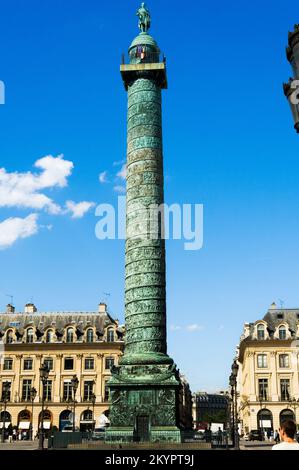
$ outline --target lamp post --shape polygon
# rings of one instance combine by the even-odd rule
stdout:
[[[41,395],[42,401],[42,405],[41,418],[39,434],[39,450],[44,450],[44,391],[45,385],[49,375],[49,370],[46,365],[43,364],[39,369],[40,373],[40,379],[42,383],[42,388],[41,392],[42,396]]]
[[[239,442],[238,421],[237,399],[237,379],[239,367],[236,360],[234,360],[234,361],[231,368],[232,372],[230,378],[231,391],[232,395],[233,417],[233,427],[234,437],[233,441],[235,449],[239,449]]]
[[[76,375],[75,374],[71,380],[71,384],[73,393],[73,432],[75,432],[75,416],[76,396],[76,392],[78,387],[79,381]]]
[[[231,436],[233,444],[233,447],[235,447],[235,421],[234,402],[234,378],[232,374],[231,374],[229,378],[229,382],[231,390],[231,419],[232,429]]]
[[[30,397],[32,409],[31,414],[30,432],[30,439],[33,440],[33,414],[34,400],[35,400],[37,393],[37,391],[33,386],[30,390]]]
[[[2,443],[6,442],[5,441],[5,431],[6,411],[6,405],[10,398],[10,386],[11,386],[10,382],[7,381],[3,383],[2,388],[2,401],[4,404],[3,418],[2,429]]]
[[[92,430],[94,433],[95,425],[95,408],[96,396],[93,392],[91,395],[92,409],[92,417],[93,421]]]
[[[286,50],[287,59],[290,63],[292,67],[293,71],[293,76],[289,79],[288,83],[283,84],[284,93],[289,103],[293,117],[294,123],[294,127],[297,133],[299,133],[299,24],[294,25],[294,31],[288,33],[288,46]]]
[[[294,409],[295,421],[297,421],[296,416],[296,410],[298,406],[299,408],[299,398],[297,399],[294,397],[293,397],[289,399],[289,406]]]

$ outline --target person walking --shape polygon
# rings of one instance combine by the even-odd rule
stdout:
[[[280,442],[280,440],[278,430],[275,430],[274,436],[274,440],[276,443],[276,444]]]
[[[295,439],[296,431],[296,423],[292,420],[285,420],[281,425],[279,432],[281,443],[277,444],[272,447],[272,450],[299,450],[299,443],[297,443]]]

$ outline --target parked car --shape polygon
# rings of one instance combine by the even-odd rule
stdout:
[[[264,435],[262,431],[260,430],[251,430],[249,434],[249,436],[248,440],[251,441],[263,441],[264,439]]]
[[[92,434],[91,439],[94,440],[104,440],[105,436],[105,428],[95,428]]]

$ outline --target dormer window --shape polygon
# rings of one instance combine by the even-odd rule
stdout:
[[[29,328],[27,329],[26,338],[26,342],[29,343],[33,343],[34,339],[34,333],[33,328]]]
[[[6,339],[6,343],[11,344],[13,341],[13,332],[14,331],[10,330],[7,332]]]
[[[258,340],[264,340],[265,338],[265,326],[261,324],[260,323],[257,327],[257,336]]]
[[[68,328],[67,331],[66,337],[66,341],[67,343],[71,343],[74,342],[74,332],[73,328]]]
[[[46,342],[48,343],[52,343],[54,339],[54,334],[53,330],[48,330],[46,334]]]
[[[285,326],[280,326],[279,329],[279,339],[281,340],[285,340],[287,335],[286,328]]]
[[[284,317],[283,313],[278,313],[277,315],[277,319],[283,319]]]
[[[87,331],[86,335],[86,339],[87,343],[92,343],[94,340],[94,336],[93,329],[89,328]]]
[[[114,342],[114,330],[110,328],[109,330],[108,328],[107,335],[107,342]]]

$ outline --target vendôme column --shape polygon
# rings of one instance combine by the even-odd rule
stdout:
[[[143,2],[138,11],[140,33],[134,40],[129,49],[129,64],[121,64],[121,73],[128,96],[127,137],[127,216],[125,310],[126,331],[125,340],[125,351],[119,365],[112,370],[112,377],[109,383],[111,403],[110,412],[111,427],[106,431],[106,440],[115,442],[138,441],[180,441],[179,420],[179,375],[173,360],[167,355],[166,332],[165,243],[161,235],[163,216],[160,220],[159,229],[155,236],[149,232],[156,228],[149,224],[150,208],[159,206],[164,202],[163,187],[162,119],[161,100],[161,89],[167,88],[166,67],[165,61],[160,62],[160,53],[157,43],[148,33],[151,21],[150,14]]]

